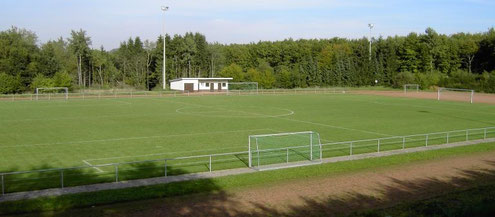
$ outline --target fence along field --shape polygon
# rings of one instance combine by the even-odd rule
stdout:
[[[0,173],[2,195],[13,192],[37,190],[51,188],[59,188],[108,182],[116,182],[128,180],[178,175],[187,173],[210,172],[217,170],[240,168],[250,166],[245,162],[250,162],[250,151],[234,152],[160,159],[153,160],[75,167],[4,173]],[[260,159],[267,170],[271,168],[265,165],[276,164],[274,169],[285,168],[279,163],[284,162],[288,164],[292,162],[311,161],[318,161],[322,158],[327,158],[387,151],[427,146],[447,144],[456,142],[478,140],[484,140],[495,137],[495,127],[471,129],[423,134],[341,142],[321,144],[321,149],[310,150],[304,146],[291,146],[283,148],[264,149],[260,158],[260,151],[254,152],[251,158],[254,162],[253,168],[260,168]],[[312,153],[316,154],[315,159],[307,157]],[[99,171],[96,174],[93,170]]]
[[[211,96],[207,97],[151,98],[131,98],[76,101],[36,101],[0,102],[0,130],[2,137],[0,157],[0,172],[24,171],[42,169],[35,173],[16,173],[3,175],[3,192],[11,192],[81,185],[178,174],[246,167],[248,162],[247,139],[249,135],[304,131],[311,130],[321,134],[323,146],[323,158],[380,151],[403,147],[402,137],[396,135],[422,134],[405,138],[405,148],[426,145],[444,144],[448,134],[431,134],[426,141],[425,132],[495,126],[494,106],[426,100],[391,98],[376,96],[337,94],[303,94],[297,95]],[[450,142],[467,138],[464,131],[448,133]],[[484,137],[483,130],[469,130],[468,140]],[[297,152],[290,150],[289,161],[297,158]],[[487,137],[495,136],[494,130],[490,127],[486,132]],[[287,149],[274,156],[286,159]],[[176,111],[186,107],[186,114]],[[65,167],[72,168],[64,170],[56,169]],[[356,141],[351,143],[337,141]],[[287,110],[294,111],[291,115]]]

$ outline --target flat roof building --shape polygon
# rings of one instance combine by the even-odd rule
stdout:
[[[233,80],[233,78],[177,78],[179,79],[174,79],[170,81],[170,89],[175,90],[189,92],[205,91],[216,92],[227,91],[228,89],[229,81]]]

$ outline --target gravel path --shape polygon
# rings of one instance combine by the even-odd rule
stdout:
[[[87,192],[92,192],[104,190],[118,189],[142,186],[145,186],[198,179],[203,179],[233,175],[257,172],[258,171],[248,168],[242,168],[240,169],[234,169],[184,175],[146,179],[123,181],[116,183],[106,183],[82,186],[68,187],[61,189],[49,189],[36,191],[12,193],[0,196],[0,202],[7,201],[13,201],[27,199],[31,199],[48,196],[55,196]],[[425,147],[412,148],[400,150],[386,151],[378,153],[373,153],[324,159],[322,163],[330,163],[334,162],[354,160],[387,156],[399,154],[416,152],[448,148],[462,146],[491,142],[495,142],[495,137],[494,139],[478,140],[441,145],[437,145]],[[290,165],[284,165],[286,166],[293,167],[298,165]]]

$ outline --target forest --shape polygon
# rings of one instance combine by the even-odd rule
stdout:
[[[168,80],[181,77],[233,77],[235,81],[249,81],[258,82],[261,88],[296,88],[338,86],[344,87],[367,86],[375,85],[398,88],[407,83],[420,84],[422,89],[432,89],[436,87],[467,88],[482,92],[495,93],[495,28],[479,33],[458,33],[449,35],[437,33],[434,29],[428,28],[422,33],[411,33],[405,36],[371,38],[372,49],[369,53],[369,39],[365,37],[358,39],[332,38],[328,39],[288,39],[281,41],[262,41],[246,44],[224,44],[208,42],[205,36],[200,33],[186,33],[182,35],[159,37],[155,41],[143,40],[139,37],[131,37],[126,41],[121,42],[118,48],[108,51],[104,47],[92,48],[92,38],[83,30],[72,30],[68,38],[61,38],[40,43],[35,32],[15,27],[0,32],[0,93],[7,94],[32,92],[36,87],[68,87],[73,91],[86,89],[132,88],[142,90],[157,90],[161,88],[163,60],[163,43],[166,42],[166,71]]]

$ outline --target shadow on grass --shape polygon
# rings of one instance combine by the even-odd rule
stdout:
[[[304,216],[490,216],[495,213],[495,169],[488,170],[462,170],[454,177],[448,180],[442,180],[434,178],[424,178],[405,181],[391,178],[391,184],[378,186],[375,189],[379,196],[350,191],[343,197],[330,197],[322,199],[300,197],[302,202],[297,205],[290,205],[282,210],[263,203],[240,201],[234,196],[222,190],[211,180],[202,180],[193,182],[177,183],[162,188],[189,189],[185,191],[173,190],[174,194],[164,193],[161,199],[138,201],[117,204],[88,209],[79,209],[56,213],[56,216],[70,215],[75,216],[102,216],[110,214],[121,216],[285,216],[289,217]],[[495,168],[495,161],[487,162]]]
[[[494,169],[474,170],[460,170],[456,175],[447,180],[427,177],[413,180],[402,180],[391,178],[389,184],[377,186],[373,189],[381,196],[356,192],[350,190],[342,197],[329,197],[320,199],[300,197],[301,203],[280,209],[263,203],[241,201],[234,195],[225,191],[212,179],[202,179],[201,174],[191,174],[196,180],[117,190],[111,190],[73,195],[66,195],[54,198],[23,203],[8,203],[0,204],[0,214],[16,211],[38,211],[42,208],[47,209],[65,210],[49,214],[56,216],[106,216],[110,215],[125,216],[285,216],[289,217],[304,216],[450,216],[477,216],[482,215],[489,216],[495,212],[495,161],[487,161]],[[161,174],[165,169],[149,164],[135,165],[135,169],[146,170],[153,174]],[[180,169],[170,167],[166,169],[175,174],[181,174],[187,172]],[[122,177],[132,177],[132,168],[121,172]],[[95,205],[105,205],[100,207],[84,208]]]

